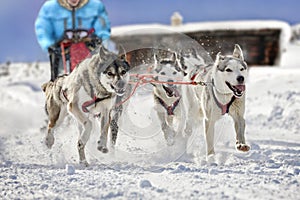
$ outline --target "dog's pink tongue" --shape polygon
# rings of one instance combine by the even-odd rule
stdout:
[[[240,91],[245,91],[245,85],[236,85],[235,87]]]

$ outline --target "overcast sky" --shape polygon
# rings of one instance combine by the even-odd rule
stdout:
[[[225,20],[258,19],[269,19],[282,20],[292,24],[300,23],[300,0],[208,0],[103,0],[110,18],[112,26],[147,23],[156,23],[169,24],[170,18],[173,12],[178,11],[184,16],[184,22],[216,21]],[[40,48],[37,43],[34,32],[34,22],[40,8],[45,0],[1,0],[0,13],[0,25],[1,29],[0,36],[1,47],[0,52],[0,63],[10,60],[15,62],[28,61],[45,60],[47,56]]]

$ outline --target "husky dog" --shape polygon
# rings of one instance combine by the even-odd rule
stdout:
[[[200,100],[201,104],[201,109],[203,117],[207,148],[207,155],[211,155],[214,154],[214,127],[217,120],[227,113],[233,118],[236,135],[236,149],[240,151],[246,152],[250,150],[250,146],[247,145],[244,137],[245,131],[245,121],[244,117],[245,107],[245,84],[247,77],[247,66],[240,46],[236,44],[232,55],[222,56],[219,52],[214,63],[211,67],[206,68],[201,74],[201,72],[195,75],[194,79],[196,82],[203,81],[207,83],[206,87],[196,85],[194,93]]]
[[[155,55],[155,63],[154,70],[157,75],[155,78],[159,83],[153,83],[154,88],[153,91],[155,102],[155,106],[161,125],[161,127],[168,145],[173,145],[175,141],[174,142],[174,138],[176,134],[175,127],[175,117],[178,121],[182,118],[181,113],[182,115],[181,108],[181,99],[180,88],[175,84],[172,83],[182,75],[180,71],[178,60],[174,52],[170,58],[159,59]],[[177,130],[181,132],[182,126],[181,128],[180,124]]]
[[[206,69],[211,65],[207,65],[212,62],[209,58],[204,57],[206,56],[201,56],[197,53],[195,49],[191,49],[185,53],[181,52],[180,55],[180,67],[182,72],[184,76],[183,81],[188,83],[189,82],[195,82],[196,75],[201,73],[201,74],[205,73]],[[186,136],[191,136],[193,128],[197,125],[197,120],[199,117],[200,104],[198,102],[197,98],[192,98],[195,94],[195,92],[199,93],[200,91],[195,91],[195,86],[187,85],[181,85],[183,107],[185,126],[184,132]]]
[[[90,118],[95,116],[99,117],[101,132],[100,140],[98,142],[98,150],[104,153],[108,152],[107,143],[108,130],[111,120],[111,111],[116,106],[115,104],[117,96],[122,96],[125,92],[129,79],[128,70],[131,68],[125,58],[108,51],[104,47],[100,47],[99,52],[81,62],[69,75],[60,77],[53,81],[43,84],[42,88],[45,92],[46,96],[46,109],[49,117],[48,130],[45,141],[46,144],[50,149],[54,143],[54,128],[58,126],[65,117],[67,113],[71,114],[77,122],[80,135],[78,142],[79,162],[87,166],[89,164],[86,160],[84,147],[89,139],[92,128],[92,122]]]

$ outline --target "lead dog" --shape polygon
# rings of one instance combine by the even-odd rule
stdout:
[[[111,110],[115,107],[116,97],[124,95],[129,79],[129,74],[127,73],[130,68],[124,57],[120,57],[112,52],[108,52],[104,47],[100,47],[99,53],[97,53],[90,58],[86,59],[77,66],[74,71],[67,76],[62,76],[58,78],[53,82],[51,81],[42,85],[42,88],[46,95],[46,103],[45,107],[49,117],[48,130],[45,141],[48,148],[51,148],[54,143],[54,130],[63,120],[67,113],[71,114],[77,122],[80,135],[78,142],[79,161],[86,166],[88,165],[85,154],[85,146],[90,136],[92,128],[92,124],[91,117],[99,117],[101,132],[100,140],[98,142],[98,150],[104,153],[108,152],[107,143],[108,130],[111,120]]]
[[[214,146],[214,127],[216,122],[224,115],[228,113],[233,118],[236,135],[236,149],[245,152],[250,150],[250,146],[246,144],[245,137],[245,121],[244,117],[245,107],[245,84],[247,77],[247,65],[244,59],[243,53],[239,45],[236,44],[232,55],[223,56],[219,53],[216,57],[215,63],[211,66],[204,68],[204,70],[190,76],[194,81],[207,83],[206,87],[200,86],[196,86],[194,89],[194,93],[201,102],[201,110],[197,113],[203,118],[207,149],[207,155],[211,155],[215,153]]]

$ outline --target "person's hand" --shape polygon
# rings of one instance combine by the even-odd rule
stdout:
[[[57,47],[57,45],[53,45],[49,47],[48,50],[49,54],[57,54],[57,55],[61,53],[60,50],[61,52],[60,48]]]

